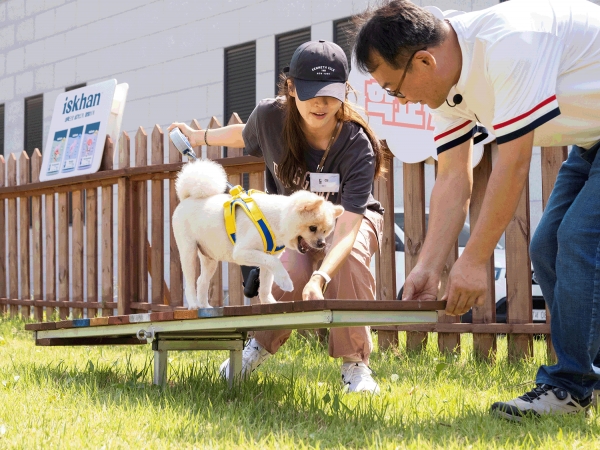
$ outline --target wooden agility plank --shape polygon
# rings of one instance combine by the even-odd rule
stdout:
[[[112,316],[108,317],[108,323],[109,325],[122,324],[129,324],[129,315],[125,315],[121,316]]]
[[[90,319],[90,326],[104,326],[109,324],[109,317],[95,317]]]
[[[59,321],[55,322],[56,328],[57,329],[61,329],[72,328],[74,327],[73,322],[72,320],[61,320],[63,321]]]
[[[223,313],[224,307],[215,307],[213,308],[202,308],[197,310],[197,317],[200,318],[204,318],[223,317]]]
[[[393,311],[437,311],[444,310],[446,306],[446,301],[399,301],[395,300],[391,301],[375,301],[353,300],[325,300],[325,309],[337,310],[380,311],[386,310]]]
[[[151,313],[150,315],[150,319],[152,322],[159,321],[167,321],[174,320],[174,312],[172,311],[170,312],[159,312]]]
[[[175,310],[174,312],[173,310],[174,320],[196,319],[198,318],[198,314],[196,310]]]
[[[52,330],[56,329],[56,322],[42,322],[38,323],[30,323],[25,325],[25,330],[30,331]]]
[[[141,323],[150,322],[151,318],[149,313],[140,313],[136,314],[130,314],[129,317],[129,323]]]
[[[230,306],[224,307],[224,316],[229,317],[234,316],[247,315],[251,315],[253,310],[253,306]]]
[[[90,326],[90,319],[84,318],[79,318],[81,319],[76,319],[72,320],[72,323],[73,327],[86,327]]]
[[[251,312],[253,315],[262,314],[266,314],[285,313],[294,311],[294,302],[280,302],[272,304],[256,304],[251,306]]]
[[[54,338],[36,339],[36,346],[87,346],[110,345],[145,345],[147,341],[141,341],[137,338],[115,337],[99,337],[88,338],[90,337],[83,338],[80,337],[76,338]]]

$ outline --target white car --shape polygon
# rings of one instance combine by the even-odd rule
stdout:
[[[494,251],[495,273],[495,292],[497,315],[497,321],[506,322],[506,295],[507,291],[506,282],[506,256],[504,247],[500,241],[497,245]],[[395,221],[394,225],[396,249],[395,253],[396,271],[396,287],[398,291],[397,299],[401,299],[406,276],[405,271],[405,264],[404,245],[405,241],[404,230],[404,212],[403,208],[394,208],[394,215]],[[545,304],[543,298],[540,287],[534,280],[532,284],[532,294],[534,307],[533,312],[533,322],[545,322],[546,318]],[[459,249],[459,256],[463,252],[470,235],[470,225],[465,223],[458,237]],[[375,268],[374,257],[371,264],[371,269],[374,274]],[[426,229],[430,212],[426,209]],[[463,317],[464,321],[468,321],[470,317]]]

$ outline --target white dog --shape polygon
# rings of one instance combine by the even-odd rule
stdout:
[[[184,166],[176,181],[176,190],[180,202],[172,216],[172,227],[179,251],[185,282],[185,293],[189,309],[209,308],[208,297],[210,280],[217,268],[219,261],[233,262],[243,266],[260,266],[260,278],[259,297],[261,303],[272,303],[276,301],[271,293],[272,283],[276,283],[285,291],[293,291],[293,283],[278,256],[264,252],[262,238],[253,222],[241,208],[237,208],[235,245],[231,241],[225,228],[224,215],[224,204],[232,197],[225,193],[227,178],[222,166],[209,160],[199,160]],[[273,232],[277,244],[304,253],[311,248],[321,249],[325,247],[325,239],[334,229],[335,219],[343,213],[343,207],[332,203],[313,193],[306,191],[298,191],[289,196],[254,193],[252,197],[262,212]],[[201,273],[195,290],[194,283],[196,254],[200,259]]]

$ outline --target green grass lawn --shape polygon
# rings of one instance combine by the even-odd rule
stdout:
[[[279,353],[265,362],[248,382],[231,391],[216,374],[219,364],[228,356],[228,352],[171,352],[169,363],[169,387],[161,388],[151,385],[152,363],[150,346],[128,347],[35,347],[29,332],[23,331],[23,322],[3,319],[0,323],[0,448],[100,448],[104,449],[127,448],[159,449],[166,448],[295,448],[445,448],[550,448],[554,449],[600,448],[600,414],[594,410],[590,416],[550,417],[528,420],[518,424],[490,417],[487,410],[494,401],[511,398],[528,390],[538,365],[546,362],[541,357],[515,364],[506,362],[506,339],[500,339],[497,363],[490,364],[471,358],[472,340],[464,335],[462,354],[440,355],[432,338],[426,352],[406,354],[404,347],[394,352],[374,352],[370,366],[377,372],[382,395],[341,394],[339,363],[328,357],[327,349],[316,341],[295,334]],[[545,341],[536,341],[535,355],[544,355]]]

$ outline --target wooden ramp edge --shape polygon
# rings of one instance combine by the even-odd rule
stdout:
[[[308,312],[325,310],[340,311],[437,311],[445,309],[446,301],[375,301],[353,300],[313,300],[311,301],[279,302],[274,304],[260,304],[248,306],[228,306],[194,310],[178,310],[163,312],[144,313],[104,317],[65,320],[54,322],[45,322],[26,324],[25,329],[29,331],[38,331],[127,324],[151,322],[165,322],[177,320],[184,320],[221,317],[256,316],[297,312]]]

